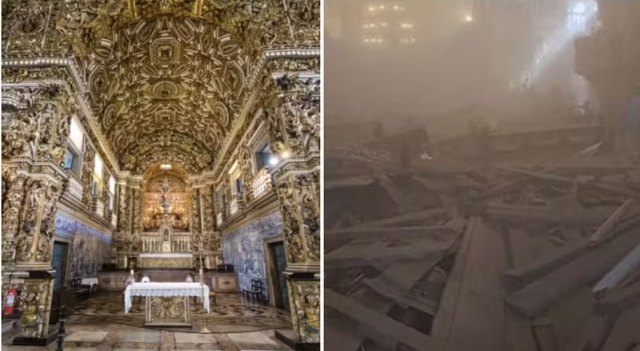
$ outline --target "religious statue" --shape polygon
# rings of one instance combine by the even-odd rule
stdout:
[[[164,241],[169,241],[169,232],[166,228],[164,231],[163,238]]]
[[[163,210],[165,215],[169,213],[170,205],[171,207],[172,198],[171,194],[169,192],[170,185],[168,179],[164,178],[161,189],[161,193],[159,197],[159,203]]]

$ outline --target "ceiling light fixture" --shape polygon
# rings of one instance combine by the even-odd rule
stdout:
[[[169,164],[163,164],[159,167],[163,170],[168,170],[172,168],[173,167]]]

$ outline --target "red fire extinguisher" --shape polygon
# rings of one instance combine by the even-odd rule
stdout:
[[[5,315],[9,315],[13,314],[14,310],[15,301],[17,294],[17,293],[16,289],[12,286],[8,290],[7,294],[4,309],[3,307],[3,312]]]

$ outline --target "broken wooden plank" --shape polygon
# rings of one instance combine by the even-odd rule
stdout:
[[[630,231],[610,241],[604,243],[552,272],[510,295],[507,299],[507,303],[521,313],[532,318],[541,315],[568,294],[596,280],[622,259],[640,240],[640,233],[636,231]]]
[[[353,320],[359,324],[359,330],[362,330],[371,339],[384,345],[393,345],[394,349],[400,341],[418,350],[422,350],[427,349],[432,342],[428,336],[415,330],[384,315],[372,311],[358,302],[341,295],[333,290],[324,288],[324,306],[330,308]]]
[[[635,304],[640,303],[640,282],[638,282],[627,286],[618,288],[607,291],[604,296],[597,301],[597,305],[599,309],[618,309]]]
[[[514,288],[520,288],[573,260],[588,251],[591,247],[586,240],[570,244],[555,251],[551,254],[538,259],[523,266],[508,270],[505,274],[507,281],[507,285]]]
[[[617,287],[640,270],[640,245],[638,245],[629,254],[598,282],[592,290],[593,294],[599,295],[613,288]]]
[[[505,317],[504,292],[502,273],[506,266],[505,250],[501,236],[483,223],[481,219],[473,217],[470,221],[466,231],[463,235],[461,247],[458,251],[453,270],[447,281],[434,322],[432,337],[441,345],[446,345],[445,350],[503,350],[504,346]]]
[[[602,208],[586,209],[580,206],[559,208],[554,206],[510,205],[493,203],[486,206],[486,214],[490,217],[500,221],[521,223],[523,221],[528,221],[544,223],[557,224],[561,223],[565,224],[594,225],[600,224],[611,215],[611,209],[607,208]]]
[[[395,304],[399,304],[403,306],[409,306],[421,311],[431,314],[434,314],[437,307],[437,302],[427,303],[418,300],[409,295],[409,291],[399,289],[391,284],[386,283],[379,279],[363,279],[363,285],[380,295],[388,299],[392,300]]]
[[[506,172],[513,173],[526,176],[540,180],[558,183],[566,185],[572,185],[575,183],[575,179],[557,175],[548,173],[544,173],[532,171],[506,167],[497,167],[498,170]]]
[[[429,220],[430,218],[442,216],[448,214],[442,209],[429,209],[429,210],[410,213],[404,214],[397,216],[392,217],[379,220],[371,221],[365,223],[352,228],[368,228],[384,226],[389,226],[402,227],[404,222],[414,222],[418,220]]]
[[[336,238],[342,241],[348,241],[361,239],[366,240],[370,240],[375,237],[377,240],[422,238],[428,239],[433,237],[433,239],[459,235],[449,225],[443,226],[431,226],[401,227],[365,228],[362,227],[340,229],[334,230],[327,230],[325,233],[325,238]]]
[[[628,209],[633,203],[632,199],[628,199],[607,219],[589,239],[590,243],[595,243],[610,238],[615,227],[619,222],[620,220],[625,214]]]
[[[449,251],[454,242],[435,243],[433,242],[424,242],[419,244],[405,247],[387,247],[384,242],[366,246],[358,245],[347,245],[333,251],[325,255],[325,266],[332,269],[339,268],[351,268],[374,265],[382,265],[412,261],[422,261],[441,256]]]

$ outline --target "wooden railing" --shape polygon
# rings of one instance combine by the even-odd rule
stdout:
[[[83,192],[83,187],[81,182],[73,174],[69,173],[70,174],[69,178],[69,182],[67,190],[68,193],[74,198],[81,201],[82,200]]]
[[[105,207],[104,203],[99,197],[94,195],[92,198],[91,205],[91,211],[96,214],[101,218],[105,218]]]
[[[232,216],[239,212],[240,206],[239,196],[238,195],[234,195],[230,202],[229,207],[229,215]]]
[[[156,236],[149,236],[147,237],[142,237],[142,240],[143,252],[161,252],[162,250],[162,239]]]
[[[261,169],[254,177],[251,183],[253,198],[254,200],[260,198],[262,195],[267,194],[272,187],[271,176],[266,168]]]
[[[182,237],[177,237],[173,238],[172,247],[172,251],[175,252],[190,252],[191,250],[191,242],[190,244],[191,237],[189,236],[186,236]]]
[[[153,236],[143,236],[142,239],[143,252],[163,252],[163,239],[160,237],[155,235]],[[171,247],[171,252],[191,252],[192,249],[191,244],[191,235],[187,236],[177,236],[172,238]]]

